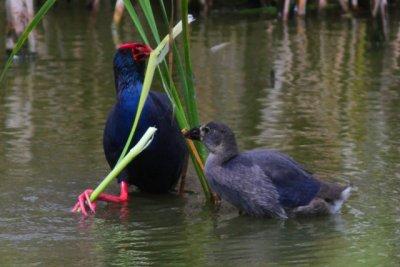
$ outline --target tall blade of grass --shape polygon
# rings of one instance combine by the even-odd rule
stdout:
[[[193,101],[188,88],[188,83],[182,60],[179,52],[175,43],[173,45],[173,52],[175,57],[175,61],[178,71],[179,77],[182,87],[183,95],[185,104],[190,102]],[[161,10],[163,15],[164,22],[167,26],[168,24],[168,18],[165,6],[163,2],[163,0],[159,0],[159,5],[161,6]],[[188,111],[187,106],[184,110]]]
[[[129,0],[123,0],[129,15],[130,16],[135,27],[138,31],[142,39],[146,44],[150,44],[148,39],[145,33],[144,29],[134,8]],[[176,106],[173,100],[172,101],[173,97],[169,88],[169,86],[171,83],[167,78],[165,74],[163,76],[163,74],[160,68],[158,68],[158,73],[160,77],[162,85],[166,92],[174,107]]]
[[[29,35],[34,28],[36,28],[45,15],[54,4],[57,0],[47,0],[41,7],[27,27],[25,29],[19,38],[10,55],[6,63],[0,76],[0,83],[2,82],[8,69],[9,69],[12,64],[14,56],[18,53],[25,43]]]
[[[204,174],[204,165],[205,151],[202,144],[198,143],[194,145],[193,141],[187,140],[189,148],[191,152],[191,158],[197,174],[201,185],[207,199],[209,200],[213,200],[213,195],[211,194],[211,190],[207,181]],[[178,66],[178,72],[181,83],[182,83],[184,99],[186,105],[196,100],[192,92],[194,90],[194,86],[190,91],[188,84],[187,78],[180,55],[176,46],[174,42],[173,47],[176,65]],[[163,0],[159,0],[163,16],[164,22],[168,26],[168,18]],[[198,114],[196,102],[194,106],[193,104],[192,107],[197,114]],[[190,124],[185,124],[185,126],[181,126],[181,128],[190,128]],[[199,148],[195,148],[197,144]],[[201,151],[200,153],[197,151]]]
[[[157,27],[152,9],[150,3],[150,1],[146,0],[140,0],[138,1],[141,7],[149,25],[152,32],[154,38],[157,43],[160,43],[160,36]]]
[[[185,79],[187,83],[187,96],[186,103],[189,116],[189,121],[190,127],[199,126],[199,118],[197,102],[196,91],[194,85],[194,78],[191,61],[190,52],[190,45],[189,30],[188,25],[186,21],[188,17],[188,0],[182,0],[181,5],[181,14],[183,25],[183,36],[184,56],[185,66],[184,70],[186,71]],[[204,147],[201,143],[197,142],[195,145],[203,160],[204,161],[206,153]]]
[[[167,64],[164,60],[159,66],[159,73],[164,89],[169,97],[174,107],[174,111],[177,109],[184,111],[184,109],[181,103],[179,95],[173,83]],[[139,0],[139,3],[142,9],[148,24],[149,25],[154,39],[159,43],[160,37],[159,39],[159,34],[154,17],[154,15],[149,1],[143,0]],[[175,51],[174,52],[175,56],[180,54]],[[184,121],[187,121],[186,116],[184,116]],[[165,9],[162,4],[163,9]],[[184,127],[187,128],[187,126]]]
[[[149,1],[145,0],[140,0],[138,1],[145,16],[147,23],[149,26],[154,39],[155,39],[157,43],[160,43],[160,38],[159,34],[152,9]],[[170,88],[173,84],[171,76],[169,73],[168,67],[165,61],[163,62],[158,67],[160,79],[161,79],[163,86],[166,92],[170,98],[171,100],[171,97],[177,100],[175,95],[174,94],[174,90]],[[176,105],[180,105],[179,104],[172,100],[172,102],[174,106],[175,111]]]
[[[131,18],[133,23],[138,31],[142,39],[145,43],[149,45],[150,44],[148,39],[145,33],[144,29],[134,8],[129,0],[123,0],[126,7]],[[170,99],[174,99],[174,98],[169,87],[172,84],[169,78],[168,72],[163,71],[159,66],[158,70],[159,76],[163,85],[164,88],[167,94]],[[152,20],[154,21],[154,16],[150,14],[148,10],[152,11],[150,10],[152,9],[145,9],[148,11],[144,12],[144,13],[147,20]],[[159,40],[158,31],[151,27],[153,35],[153,37],[157,40]],[[173,100],[172,100],[171,100],[175,110],[176,104]],[[155,22],[149,22],[147,23],[150,25],[155,25]],[[147,4],[143,3],[143,7]]]
[[[184,94],[185,102],[189,101],[187,90],[187,83],[185,78],[183,74],[184,74],[183,64],[178,51],[174,42],[172,46],[173,48],[173,53],[178,66],[178,72],[180,76],[180,79],[183,85],[184,89]],[[171,81],[169,81],[170,88],[164,88],[169,91],[169,93],[172,97],[171,101],[172,101],[174,105],[179,106],[183,113],[185,109],[181,103],[179,95],[175,87]],[[166,11],[163,1],[159,0],[159,3],[161,7],[162,12],[165,25],[169,25],[168,17]],[[168,67],[165,62],[164,65],[160,66],[160,71],[164,74],[160,76],[167,76],[171,80],[171,75]],[[148,15],[146,18],[149,20],[153,19],[154,21],[154,16]],[[159,33],[153,31],[153,35],[155,36]],[[185,124],[185,129],[191,126],[186,124]],[[150,5],[148,1],[144,1],[149,5]],[[152,22],[153,25],[156,22]],[[184,120],[187,121],[187,119]]]
[[[150,43],[146,35],[143,27],[137,14],[137,13],[131,3],[130,0],[123,0],[125,6],[130,16],[135,27],[138,31],[142,39],[146,44],[150,45]],[[158,68],[158,72],[162,83],[164,88],[166,89],[166,93],[171,100],[172,98],[168,85],[172,83],[167,79],[166,80],[166,75],[162,75],[160,68]]]
[[[190,101],[190,98],[188,90],[188,86],[187,81],[185,77],[185,73],[181,57],[179,52],[175,43],[172,44],[173,48],[173,53],[175,57],[175,62],[178,69],[179,78],[182,86],[183,92],[184,102],[187,103]],[[159,0],[159,4],[161,7],[162,12],[164,21],[165,24],[168,25],[169,21],[163,1],[164,0]]]
[[[196,93],[194,88],[193,77],[193,72],[191,63],[190,52],[190,47],[189,32],[187,20],[188,16],[188,0],[182,0],[181,7],[181,13],[183,28],[183,38],[184,56],[186,76],[186,79],[188,87],[188,94],[192,97],[191,101],[187,101],[188,109],[190,126],[193,127],[199,125],[199,120],[198,109],[196,99]]]

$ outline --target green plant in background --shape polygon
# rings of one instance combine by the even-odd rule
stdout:
[[[173,106],[176,119],[181,129],[188,129],[199,124],[199,116],[197,106],[190,55],[189,34],[188,23],[190,23],[188,13],[188,0],[181,0],[181,13],[182,23],[180,23],[172,30],[170,24],[169,35],[161,40],[150,1],[146,0],[137,0],[146,22],[150,29],[153,39],[158,46],[150,55],[149,61],[147,66],[145,79],[137,111],[128,140],[120,157],[118,163],[122,162],[126,155],[140,117],[141,112],[150,89],[156,68],[164,89],[170,100]],[[5,65],[0,77],[1,83],[7,71],[11,65],[14,57],[20,50],[26,41],[29,34],[39,23],[48,11],[54,4],[57,0],[47,0],[41,7],[33,19],[24,31],[18,41]],[[213,196],[204,174],[202,163],[204,160],[204,150],[199,143],[193,145],[190,140],[188,144],[191,157],[201,185],[204,193],[207,200],[213,200]],[[131,18],[133,23],[144,43],[150,45],[149,39],[136,11],[129,0],[123,0],[125,6]],[[177,66],[179,80],[181,87],[183,103],[180,95],[172,78],[172,62],[169,62],[170,69],[164,57],[171,49],[173,61]],[[183,30],[183,59],[183,63],[179,51],[172,40]],[[163,1],[159,0],[159,4],[162,10],[164,22],[168,25],[168,16]]]

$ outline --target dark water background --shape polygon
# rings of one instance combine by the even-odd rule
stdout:
[[[49,13],[38,32],[38,57],[35,61],[16,63],[8,75],[7,81],[0,88],[0,265],[138,265],[280,265],[285,264],[327,266],[394,266],[400,262],[400,20],[391,16],[387,42],[378,44],[369,19],[326,18],[292,22],[285,26],[279,21],[267,20],[261,17],[220,14],[198,20],[192,27],[192,54],[202,121],[215,119],[227,122],[236,132],[241,148],[271,147],[288,153],[324,179],[354,184],[354,193],[340,215],[326,218],[281,221],[257,219],[239,216],[233,208],[226,204],[217,212],[204,205],[202,194],[193,172],[189,176],[189,189],[197,192],[182,198],[171,196],[151,196],[135,192],[128,206],[100,205],[96,216],[85,220],[68,212],[77,195],[86,188],[95,186],[108,171],[102,150],[102,132],[107,113],[114,101],[112,62],[114,47],[110,24],[112,15],[107,1],[96,18],[84,9],[82,2],[71,5],[62,4]],[[120,31],[120,40],[133,40],[137,38],[127,16]],[[209,48],[224,42],[230,42],[225,48],[213,53]],[[5,25],[4,10],[0,7],[0,25]],[[4,34],[0,34],[0,51],[4,51]],[[114,184],[108,191],[118,193],[118,186]],[[271,70],[276,78],[271,80]]]

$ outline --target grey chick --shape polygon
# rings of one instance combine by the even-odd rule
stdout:
[[[220,197],[235,206],[242,213],[260,217],[270,217],[287,218],[291,216],[303,216],[329,214],[337,213],[350,195],[351,187],[325,182],[316,178],[301,165],[288,156],[275,150],[263,149],[257,149],[239,153],[234,134],[230,128],[222,123],[211,122],[207,124],[190,130],[184,136],[190,139],[202,141],[210,153],[205,164],[205,173],[211,187]]]

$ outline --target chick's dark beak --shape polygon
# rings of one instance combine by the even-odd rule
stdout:
[[[196,140],[200,141],[200,128],[198,127],[194,127],[196,128],[193,128],[185,132],[184,133],[184,137],[192,140]]]

